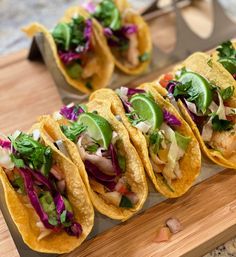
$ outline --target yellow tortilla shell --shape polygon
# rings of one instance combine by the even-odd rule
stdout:
[[[146,139],[145,138],[141,131],[131,125],[126,116],[122,103],[119,98],[115,92],[109,89],[102,89],[95,92],[90,96],[90,100],[98,99],[108,103],[108,98],[111,103],[111,109],[114,115],[118,115],[121,117],[122,121],[129,133],[131,140],[135,147],[143,163],[145,169],[150,178],[154,185],[157,190],[166,197],[171,198],[178,197],[182,195],[189,189],[196,178],[199,174],[201,165],[201,155],[199,145],[191,129],[188,125],[178,113],[174,107],[168,102],[163,99],[161,95],[158,94],[154,86],[150,83],[147,83],[140,86],[139,88],[144,89],[150,92],[154,97],[156,103],[158,103],[161,108],[165,108],[174,115],[181,121],[182,125],[178,128],[176,130],[182,134],[191,137],[191,141],[186,152],[184,156],[180,161],[180,168],[182,172],[182,178],[180,179],[173,180],[171,186],[173,190],[163,182],[163,180],[160,175],[154,173],[150,160],[149,155]]]
[[[223,66],[217,62],[212,62],[212,67],[207,63],[210,58],[208,55],[198,52],[200,53],[195,53],[188,58],[181,64],[176,66],[174,70],[175,72],[185,66],[188,69],[201,75],[214,84],[219,87],[223,89],[227,88],[228,86],[232,86],[235,82],[230,73],[226,72]],[[236,155],[234,155],[229,159],[226,158],[218,151],[208,148],[204,142],[198,129],[196,125],[190,116],[182,102],[179,99],[177,103],[182,115],[192,129],[200,145],[202,152],[211,160],[215,163],[221,166],[228,168],[236,169]],[[162,96],[166,96],[168,92],[157,82],[163,77],[161,76],[155,83],[155,88]],[[236,98],[235,96],[236,92],[236,88],[234,91],[234,95],[228,102],[231,107],[236,107]],[[173,71],[173,76],[175,73]]]
[[[76,221],[77,221],[81,224],[83,231],[79,238],[70,236],[65,232],[56,233],[52,233],[39,241],[37,239],[40,234],[40,229],[36,226],[36,222],[40,220],[34,209],[25,205],[27,196],[23,196],[16,192],[10,183],[4,171],[0,167],[0,179],[3,185],[6,203],[11,216],[21,235],[25,243],[32,249],[39,252],[48,253],[56,253],[61,254],[70,252],[81,244],[86,238],[92,229],[94,222],[94,210],[85,187],[83,183],[77,168],[71,161],[63,156],[51,143],[49,144],[47,139],[40,127],[38,123],[33,128],[39,128],[41,132],[41,137],[44,143],[52,148],[53,152],[53,158],[56,162],[58,166],[65,176],[67,195],[72,206]]]
[[[176,66],[174,70],[178,70],[184,67],[203,76],[204,77],[210,82],[215,85],[219,86],[220,88],[224,89],[230,86],[234,86],[236,88],[236,82],[232,76],[224,67],[224,66],[219,63],[215,61],[212,61],[210,56],[204,53],[200,52],[196,52],[190,56],[184,61],[179,65]],[[234,91],[234,98],[236,98],[236,89]]]
[[[92,76],[91,80],[79,79],[73,79],[68,75],[64,65],[60,59],[57,51],[57,47],[51,34],[45,27],[40,24],[36,23],[31,24],[27,27],[23,28],[23,31],[30,37],[32,37],[38,33],[43,33],[51,48],[54,58],[53,62],[55,62],[57,67],[65,79],[67,83],[76,89],[84,93],[91,93],[91,90],[86,87],[86,82],[90,81],[92,85],[94,90],[105,87],[109,84],[114,68],[114,64],[113,59],[108,47],[107,48],[106,40],[104,36],[97,28],[96,21],[92,19],[93,24],[92,29],[92,41],[94,49],[94,54],[97,60],[98,64],[97,72]],[[61,21],[69,23],[72,16],[69,17],[65,15],[61,20]],[[86,14],[79,12],[84,18],[89,18]]]
[[[130,209],[121,208],[114,205],[106,201],[95,192],[90,185],[87,173],[83,162],[80,157],[79,152],[76,145],[68,139],[65,136],[61,131],[59,126],[57,122],[53,120],[50,116],[45,116],[40,119],[44,119],[44,128],[53,140],[57,140],[61,139],[64,143],[72,161],[75,163],[79,170],[82,178],[87,189],[89,193],[90,198],[95,208],[101,213],[113,219],[125,221],[141,209],[147,197],[148,189],[145,175],[142,163],[134,147],[130,142],[128,133],[124,127],[121,122],[117,121],[110,109],[110,105],[104,103],[100,101],[92,101],[87,104],[88,109],[89,113],[95,110],[110,123],[113,129],[118,134],[121,141],[121,145],[123,149],[122,153],[126,160],[126,172],[125,172],[128,183],[131,187],[132,192],[136,193],[139,199],[138,203],[134,207]],[[65,125],[65,120],[58,122]]]
[[[114,0],[115,3],[119,10],[122,16],[125,12],[126,22],[127,23],[135,24],[137,26],[138,30],[137,34],[138,38],[138,48],[140,55],[145,54],[143,53],[148,53],[150,56],[149,60],[148,60],[144,62],[140,62],[138,66],[134,67],[128,67],[128,66],[124,64],[113,55],[113,58],[116,66],[122,71],[127,74],[132,75],[137,75],[145,71],[150,63],[152,51],[152,41],[148,25],[136,10],[131,9],[129,3],[125,0]],[[100,32],[100,34],[103,34],[103,28],[97,20],[96,22],[97,28]]]

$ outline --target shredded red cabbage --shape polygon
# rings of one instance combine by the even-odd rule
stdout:
[[[132,110],[131,111],[132,106],[131,103],[121,98],[119,99],[121,100],[126,113],[130,113]]]
[[[53,192],[55,189],[52,183],[41,173],[37,171],[33,171],[32,173],[29,169],[30,174],[34,177],[35,182],[36,182],[41,185],[43,185],[51,192]]]
[[[113,34],[112,30],[108,27],[106,28],[105,29],[104,27],[103,32],[106,37],[111,37]]]
[[[0,137],[0,145],[2,148],[11,149],[11,142],[7,140],[2,140]]]
[[[174,93],[175,85],[176,87],[179,83],[180,85],[180,82],[172,80],[170,81],[168,82],[170,83],[168,83],[166,88],[169,93],[173,94]]]
[[[64,229],[69,235],[79,237],[82,233],[83,229],[82,231],[82,226],[78,223],[77,222],[73,222],[71,226],[69,227],[67,227]]]
[[[32,206],[33,206],[41,221],[44,225],[45,227],[49,229],[53,229],[54,227],[48,221],[48,216],[44,211],[41,205],[36,192],[35,193],[32,177],[31,179],[31,174],[28,169],[23,169],[22,167],[19,171],[24,180],[24,183],[26,191]]]
[[[96,6],[93,2],[89,1],[89,2],[83,4],[82,6],[91,14],[93,14],[95,12],[96,8]]]
[[[127,96],[129,97],[134,95],[135,94],[140,94],[145,93],[145,90],[136,88],[128,88],[128,91]]]
[[[85,50],[85,52],[88,51],[91,45],[92,29],[92,19],[87,19],[85,23],[84,36],[84,37],[86,41],[84,52]]]
[[[77,60],[81,58],[81,53],[78,53],[74,51],[71,51],[65,52],[61,50],[59,50],[58,53],[60,58],[62,62],[66,65],[70,64],[71,62]]]
[[[114,146],[115,145],[111,144],[109,146],[109,151],[111,155],[112,159],[112,164],[114,169],[117,176],[120,176],[122,173],[122,171],[119,165],[119,164],[116,151]]]
[[[172,114],[165,109],[163,109],[163,114],[164,120],[168,125],[173,126],[181,126],[181,121]]]
[[[128,36],[132,34],[137,33],[138,29],[138,27],[134,24],[128,24],[126,25],[125,25],[121,28],[122,32],[125,36]]]
[[[77,120],[79,115],[82,113],[84,113],[84,110],[79,106],[74,105],[74,106],[69,107],[65,106],[62,107],[60,111],[60,114],[66,118],[67,119],[72,121],[76,121]]]
[[[116,176],[112,176],[105,174],[97,168],[98,167],[94,165],[94,164],[87,160],[84,161],[84,162],[86,170],[88,173],[89,174],[90,174],[99,181],[105,182],[109,182],[114,181],[114,180]]]

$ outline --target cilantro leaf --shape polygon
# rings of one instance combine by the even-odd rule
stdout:
[[[141,62],[145,62],[149,60],[150,58],[150,53],[146,52],[145,53],[139,56],[139,61]]]
[[[216,115],[215,116],[212,120],[212,127],[214,131],[228,131],[232,129],[234,124],[233,123],[232,121],[227,120],[219,119],[219,117],[220,116]]]
[[[234,47],[231,41],[225,41],[227,42],[223,42],[216,50],[218,51],[218,54],[220,58],[231,57],[235,58],[236,54],[236,49],[234,49]]]
[[[25,167],[24,161],[23,160],[18,158],[13,154],[10,155],[11,159],[11,160],[17,168],[21,168]]]
[[[134,111],[133,111],[129,113],[126,113],[126,116],[131,124],[134,126],[135,126],[140,122],[145,120],[141,118],[140,118],[136,112]]]
[[[17,188],[17,191],[23,194],[25,194],[25,192],[24,181],[22,177],[18,175],[13,181],[12,184],[14,188]]]
[[[156,154],[157,154],[161,146],[161,141],[162,143],[163,138],[160,134],[159,131],[154,131],[150,134],[149,138],[149,142],[152,147],[152,149],[155,155]]]
[[[119,30],[121,27],[121,16],[119,11],[113,0],[103,0],[96,8],[95,13],[92,15],[100,21],[103,26],[104,27],[108,27],[115,31],[115,30]]]
[[[122,171],[125,172],[126,168],[126,160],[124,156],[118,155],[117,157],[119,165]]]
[[[226,88],[221,90],[220,92],[221,96],[224,101],[227,100],[233,96],[235,88],[232,86],[230,86]]]
[[[77,139],[80,134],[86,130],[86,126],[85,126],[82,124],[76,122],[72,122],[74,123],[70,123],[72,124],[68,126],[62,125],[61,128],[62,132],[64,133],[67,138],[73,142],[76,142]]]
[[[31,135],[27,135],[27,134],[22,133],[15,139],[11,138],[11,141],[13,146],[16,151],[16,154],[12,154],[11,158],[17,167],[24,167],[24,163],[31,167],[33,169],[38,170],[45,166],[48,167],[44,170],[43,174],[47,176],[51,168],[52,162],[52,152],[50,147],[47,147],[43,145],[37,141],[34,140]]]

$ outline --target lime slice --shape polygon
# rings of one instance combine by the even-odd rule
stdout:
[[[87,131],[90,137],[94,139],[100,146],[106,148],[104,149],[108,149],[110,143],[112,138],[112,129],[108,121],[99,115],[92,113],[84,113],[79,116],[78,122],[81,123],[87,127]]]
[[[132,106],[139,116],[146,121],[147,121],[151,124],[153,129],[159,128],[161,125],[163,121],[163,113],[161,108],[152,100],[146,96],[142,94],[136,94],[138,95],[134,95],[130,100]]]
[[[196,73],[192,72],[184,72],[179,79],[179,81],[183,84],[184,84],[191,81],[192,82],[192,86],[194,89],[196,95],[198,95],[196,102],[197,107],[204,113],[212,102],[213,94],[211,88],[211,86],[207,80],[200,75]]]
[[[71,30],[69,26],[65,23],[59,23],[54,29],[52,33],[53,36],[55,40],[63,41],[65,45],[65,50],[68,51],[69,49],[71,37]]]
[[[227,70],[232,74],[236,74],[236,59],[232,58],[222,58],[218,60],[224,67]]]

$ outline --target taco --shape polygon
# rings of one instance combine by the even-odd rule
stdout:
[[[236,99],[236,91],[232,82],[234,82],[233,78],[223,70],[221,66],[212,62],[204,53],[195,53],[184,61],[181,65],[177,66],[175,70],[172,74],[167,74],[161,77],[156,85],[156,89],[167,98],[178,108],[192,129],[200,144],[203,153],[210,159],[217,164],[229,168],[236,168]]]
[[[95,208],[101,213],[113,219],[126,220],[141,209],[147,197],[148,189],[145,175],[142,163],[134,147],[130,142],[128,134],[121,122],[117,120],[110,110],[110,106],[99,101],[93,101],[84,106],[72,105],[63,107],[60,112],[53,115],[54,119],[48,116],[42,117],[45,121],[45,130],[53,142],[62,141],[64,147],[59,146],[63,153],[69,156],[79,169],[85,185],[86,185],[91,200]]]
[[[52,32],[48,31],[45,27],[37,23],[34,23],[27,27],[23,28],[23,30],[27,35],[32,37],[38,33],[43,33],[51,48],[53,58],[52,62],[54,62],[68,84],[72,86],[76,89],[85,93],[89,93],[94,90],[104,87],[108,85],[112,75],[114,67],[114,64],[112,56],[106,44],[106,40],[103,34],[99,30],[94,19],[85,14],[78,13],[78,14],[72,17],[63,17],[59,23],[53,28]]]
[[[212,53],[212,57],[215,62],[219,63],[219,65],[223,66],[225,70],[229,73],[230,73],[234,80],[236,80],[236,42],[234,41],[228,41],[224,42],[215,49],[217,50]],[[236,81],[234,82],[235,86],[236,86]]]
[[[115,92],[109,89],[102,89],[92,93],[90,100],[99,99],[106,102],[110,99],[113,114],[121,119],[129,133],[131,140],[139,154],[146,171],[157,190],[166,197],[172,198],[180,196],[186,192],[191,186],[200,171],[201,161],[200,149],[197,141],[188,125],[169,102],[164,100],[151,83],[146,83],[135,89],[122,87]]]
[[[133,75],[142,73],[147,68],[151,58],[152,46],[150,31],[147,24],[137,11],[131,8],[131,7],[126,0],[102,0],[96,5],[90,2],[83,7],[99,22],[97,22],[100,33],[104,34],[107,40],[107,43],[113,55],[116,66],[125,73]]]
[[[39,252],[48,253],[58,253],[58,254],[70,252],[81,244],[89,234],[93,226],[94,220],[94,210],[77,168],[71,161],[63,156],[53,145],[49,144],[47,139],[43,133],[39,124],[32,128],[32,133],[28,134],[17,131],[9,137],[1,136],[0,141],[0,177],[4,190],[6,202],[10,214],[22,237],[24,242],[32,249]]]

